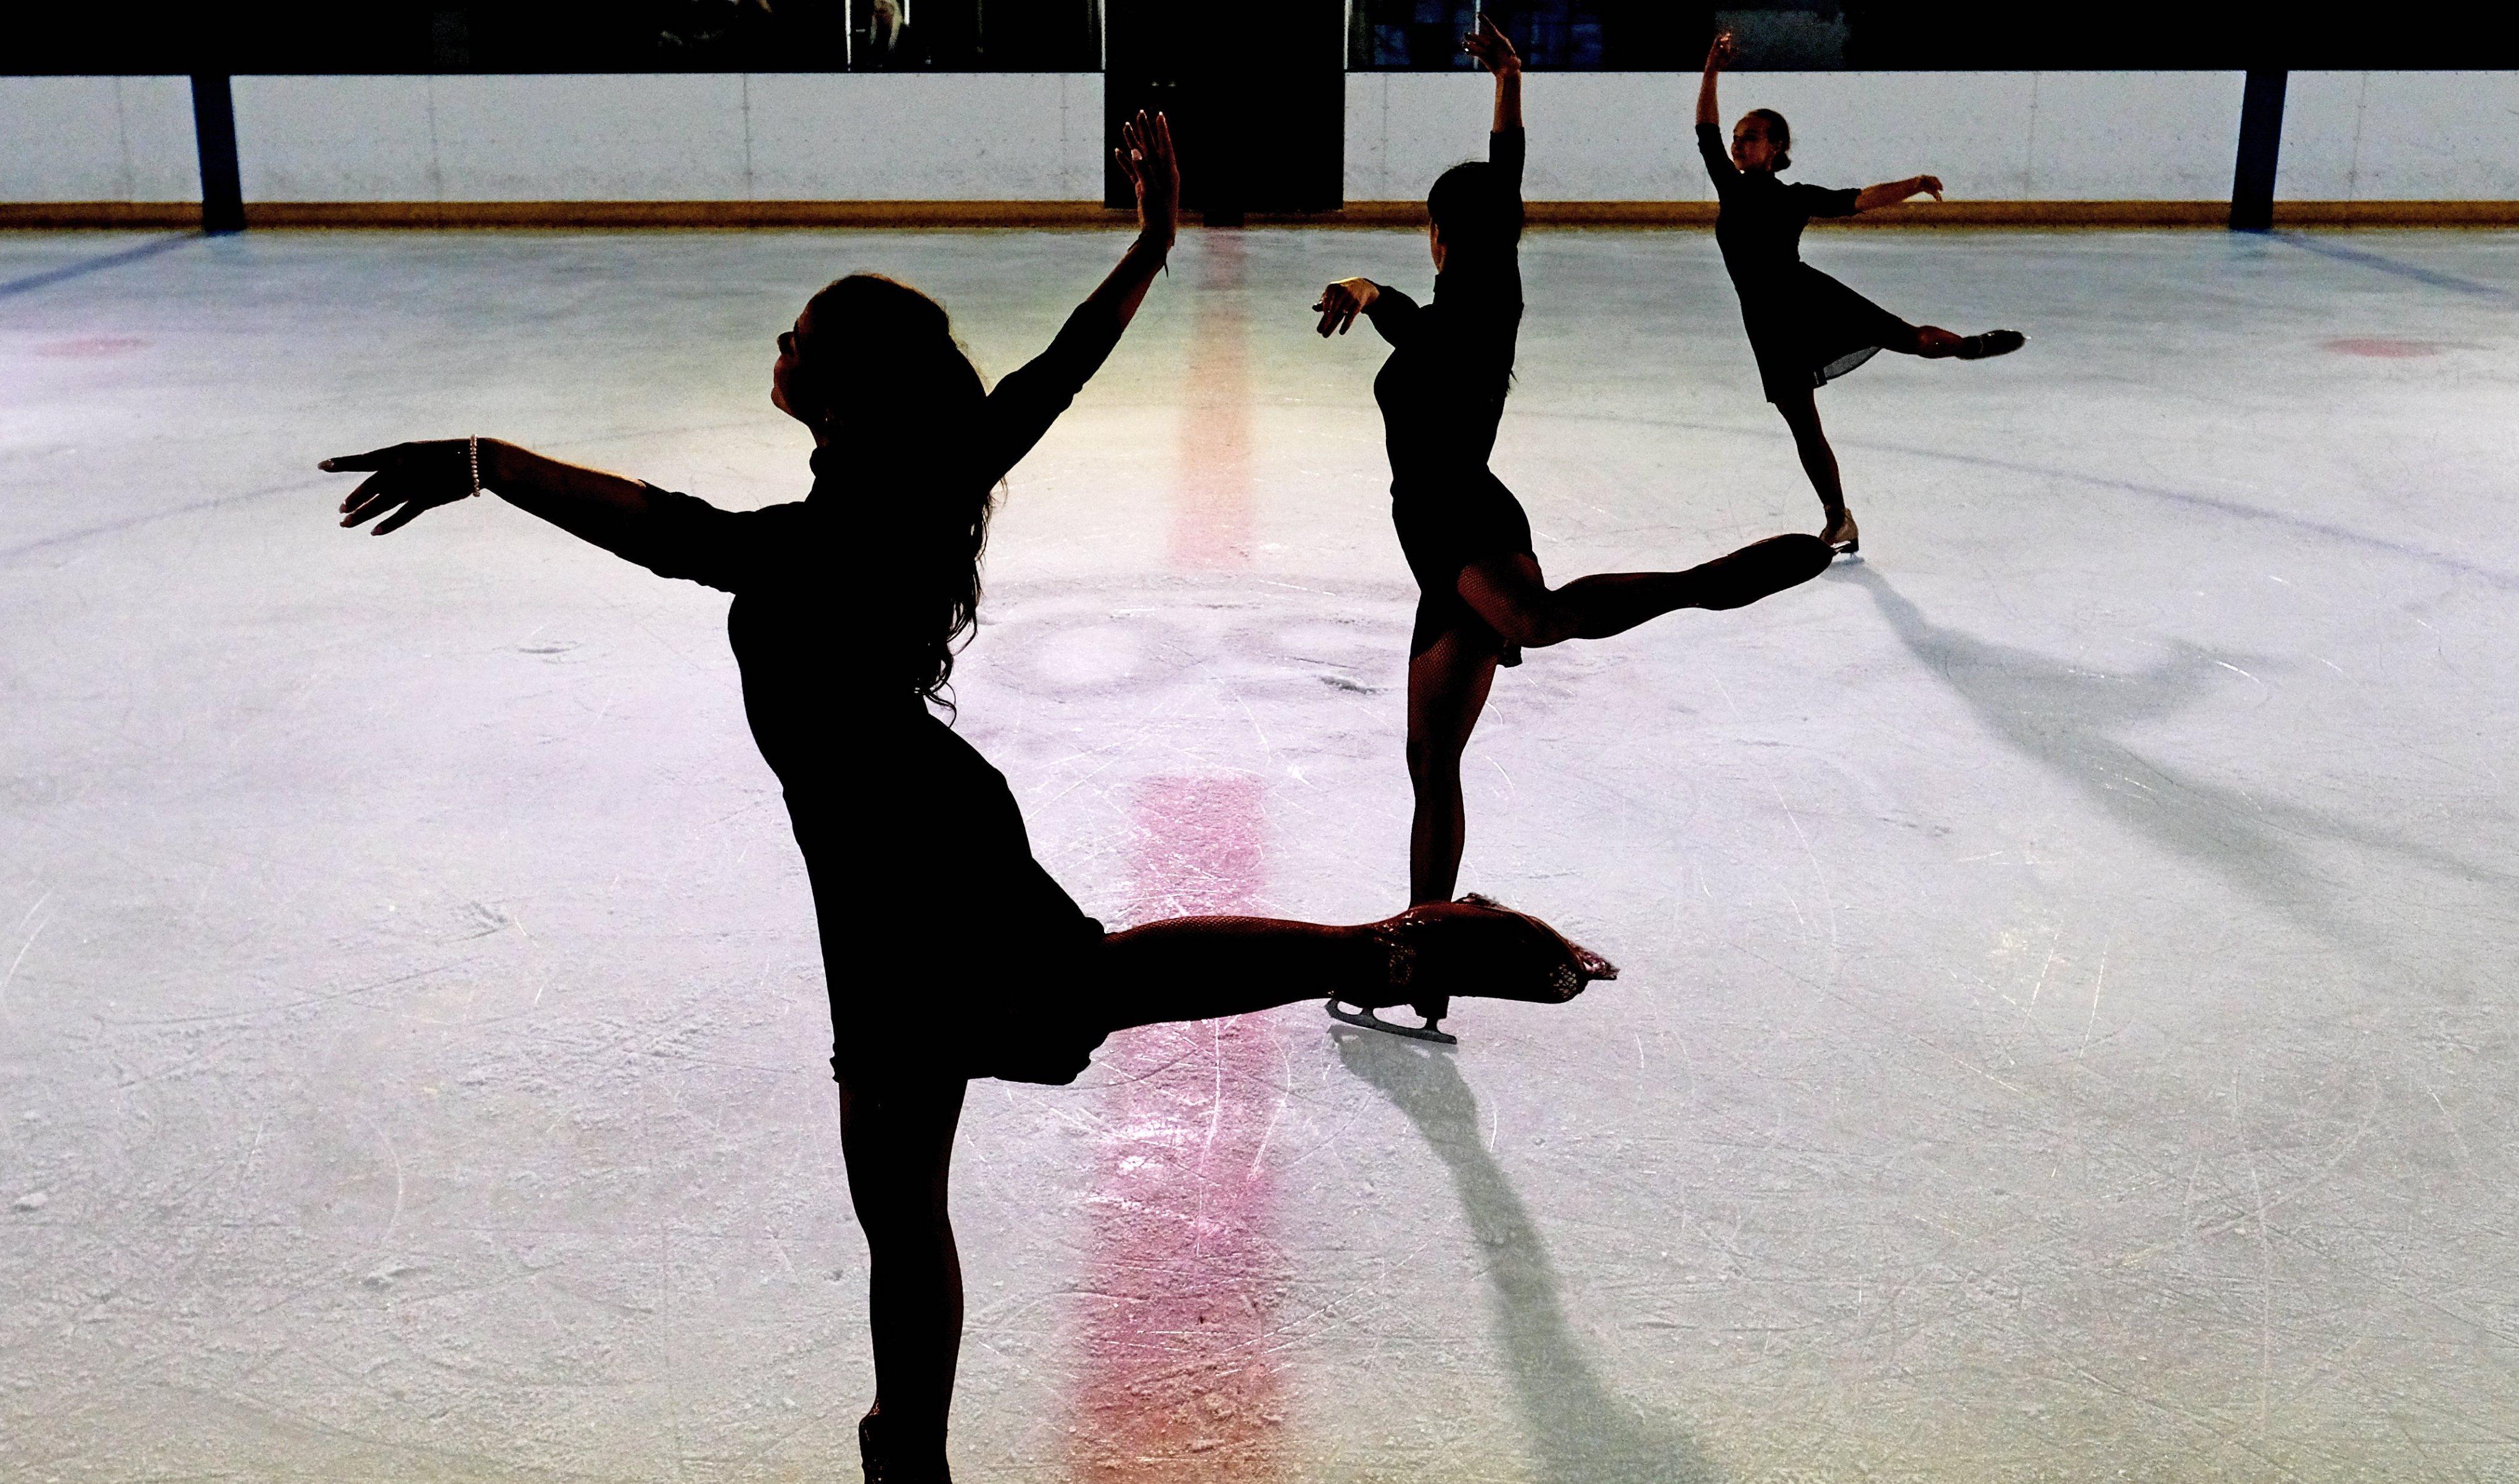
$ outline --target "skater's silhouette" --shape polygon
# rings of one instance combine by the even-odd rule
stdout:
[[[1720,203],[1715,237],[1736,287],[1766,397],[1784,416],[1827,517],[1822,539],[1846,553],[1859,549],[1859,532],[1844,501],[1838,466],[1819,421],[1814,391],[1884,349],[1924,358],[1985,359],[2018,349],[2025,337],[2006,328],[1965,337],[1938,327],[1910,325],[1797,257],[1801,231],[1812,217],[1846,217],[1928,194],[1940,199],[1942,183],[1930,174],[1856,189],[1828,190],[1805,184],[1785,185],[1776,175],[1790,166],[1790,131],[1785,116],[1767,108],[1749,111],[1738,121],[1727,153],[1720,132],[1717,75],[1738,51],[1729,31],[1716,35],[1706,56],[1696,113],[1697,142]]]
[[[1495,75],[1489,159],[1456,165],[1438,178],[1427,202],[1436,289],[1424,307],[1396,289],[1358,277],[1330,284],[1317,303],[1320,334],[1346,333],[1361,313],[1394,349],[1375,380],[1392,474],[1392,519],[1421,593],[1410,648],[1407,759],[1416,800],[1411,840],[1410,901],[1438,903],[1453,896],[1465,834],[1459,764],[1499,665],[1519,665],[1522,649],[1613,635],[1680,608],[1734,609],[1809,579],[1829,564],[1828,546],[1807,535],[1773,538],[1687,571],[1593,575],[1553,589],[1543,581],[1525,509],[1487,466],[1512,373],[1523,300],[1518,261],[1524,148],[1520,63],[1510,43],[1483,15],[1462,45]]]
[[[771,401],[813,432],[815,486],[805,501],[741,513],[488,439],[410,443],[323,464],[370,474],[342,503],[343,524],[393,532],[426,510],[487,490],[608,551],[735,594],[728,620],[754,736],[782,785],[814,893],[834,1025],[834,1055],[851,1195],[871,1248],[870,1306],[879,1402],[860,1429],[868,1478],[910,1484],[946,1479],[946,1425],[962,1318],[961,1277],[946,1203],[950,1147],[969,1077],[1068,1082],[1109,1032],[1131,1026],[1234,1015],[1327,993],[1383,1006],[1442,994],[1485,994],[1560,1003],[1613,970],[1533,919],[1490,906],[1446,903],[1349,928],[1245,917],[1183,918],[1106,935],[1035,861],[1006,780],[933,714],[980,597],[978,567],[997,481],[1037,442],[1118,342],[1171,246],[1178,185],[1167,123],[1143,113],[1125,128],[1121,164],[1137,186],[1139,237],[1042,354],[989,390],[953,339],[945,309],[911,287],[871,274],[842,278],[815,295],[778,342]]]

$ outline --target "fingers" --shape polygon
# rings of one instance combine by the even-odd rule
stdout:
[[[378,470],[403,446],[398,445],[356,455],[329,458],[319,462],[319,469],[328,472],[341,472]]]
[[[371,534],[377,536],[389,534],[416,519],[418,515],[432,506],[421,502],[415,500],[407,502],[374,529]]]
[[[365,518],[383,498],[381,489],[382,475],[378,474],[362,481],[340,504],[339,509],[345,517],[344,525],[354,524],[359,519]]]
[[[1345,313],[1340,325],[1338,332],[1342,335],[1346,334],[1351,327],[1360,310],[1360,305],[1351,305]]]
[[[1154,116],[1154,137],[1162,156],[1168,159],[1173,157],[1174,148],[1167,114],[1158,111]]]

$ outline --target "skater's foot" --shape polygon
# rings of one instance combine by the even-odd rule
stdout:
[[[865,1484],[950,1484],[950,1473],[940,1461],[923,1471],[891,1458],[886,1451],[886,1431],[878,1400],[861,1420],[859,1427],[862,1465]]]
[[[1839,507],[1831,516],[1819,539],[1830,546],[1834,552],[1850,555],[1859,551],[1859,533],[1856,522],[1847,509]]]
[[[1595,981],[1615,979],[1619,971],[1601,956],[1569,940],[1540,919],[1506,908],[1475,893],[1454,902],[1422,904],[1373,926],[1372,931],[1388,951],[1389,972],[1386,983],[1331,996],[1327,1008],[1333,1018],[1353,1025],[1448,1045],[1457,1038],[1438,1029],[1453,996],[1481,996],[1549,1004],[1566,1003]],[[1409,1005],[1424,1022],[1416,1028],[1380,1018],[1375,1009]]]
[[[1696,580],[1696,589],[1689,605],[1709,610],[1727,610],[1743,607],[1812,579],[1827,570],[1836,552],[1819,538],[1799,533],[1768,538],[1689,570],[1687,576]]]
[[[1952,353],[1955,358],[1966,360],[1985,359],[2009,354],[2021,348],[2027,337],[2019,331],[2009,329],[1997,329],[1962,338]]]
[[[1503,907],[1485,896],[1470,895],[1455,902],[1423,904],[1375,926],[1376,934],[1390,949],[1391,972],[1385,1004],[1419,1003],[1463,996],[1489,997],[1552,1004],[1569,1001],[1592,982],[1616,979],[1618,971],[1603,957],[1569,940],[1541,919]]]

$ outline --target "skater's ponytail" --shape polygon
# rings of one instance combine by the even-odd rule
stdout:
[[[1775,151],[1771,169],[1776,172],[1787,170],[1790,165],[1790,150],[1791,142],[1790,128],[1783,114],[1771,109],[1761,108],[1750,110],[1746,116],[1758,118],[1764,123],[1767,136]]]
[[[864,532],[874,580],[881,665],[906,667],[900,676],[922,697],[943,702],[958,644],[974,627],[981,590],[979,567],[996,493],[993,471],[973,469],[967,459],[988,396],[981,376],[952,335],[949,315],[935,299],[880,274],[854,274],[831,283],[809,301],[813,344],[800,348],[797,370],[808,424],[835,431],[848,463],[849,519]]]

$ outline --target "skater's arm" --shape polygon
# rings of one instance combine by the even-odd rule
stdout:
[[[481,488],[598,547],[671,577],[687,578],[729,591],[740,590],[772,552],[793,548],[794,504],[750,512],[729,512],[616,474],[549,458],[502,440],[477,440]],[[323,461],[326,471],[370,474],[341,504],[342,526],[355,527],[381,516],[373,534],[394,532],[426,510],[471,495],[473,445],[469,439],[411,443]]]
[[[1519,135],[1524,126],[1522,108],[1522,64],[1509,40],[1483,12],[1478,14],[1474,30],[1463,38],[1463,49],[1494,74],[1495,85],[1491,131],[1494,136]],[[1515,178],[1519,181],[1520,161],[1518,155],[1512,162]]]
[[[1938,178],[1930,175],[1920,175],[1899,181],[1878,184],[1863,188],[1856,194],[1853,205],[1854,212],[1868,211],[1899,203],[1919,195],[1931,195],[1935,200],[1943,199],[1943,187]]]
[[[1123,128],[1123,147],[1114,153],[1136,192],[1140,233],[1106,279],[1070,317],[1047,350],[999,381],[988,400],[982,459],[993,482],[1028,453],[1104,362],[1136,313],[1174,241],[1179,188],[1177,167],[1167,118],[1142,111]]]
[[[1401,290],[1385,285],[1377,285],[1378,291],[1364,312],[1386,342],[1396,348],[1415,332],[1422,321],[1423,311],[1416,301]]]
[[[1718,97],[1718,76],[1723,67],[1738,57],[1738,45],[1733,33],[1727,30],[1717,33],[1712,39],[1703,64],[1695,121],[1700,128],[1711,127],[1720,131],[1721,117]]]
[[[1731,32],[1717,33],[1707,53],[1698,100],[1695,132],[1702,161],[1719,195],[1731,188],[1741,176],[1731,157],[1721,130],[1717,81],[1720,70],[1738,52]]]

